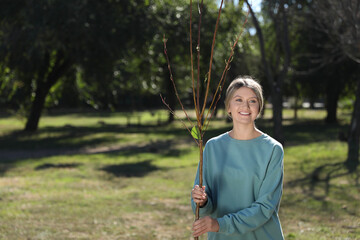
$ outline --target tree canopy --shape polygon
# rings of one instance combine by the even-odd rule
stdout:
[[[62,0],[18,1],[3,0],[0,4],[0,103],[3,109],[24,110],[27,119],[26,130],[36,130],[43,109],[49,107],[61,107],[70,108],[87,107],[116,110],[154,107],[162,104],[158,95],[163,93],[175,109],[176,102],[170,99],[174,97],[163,52],[163,35],[167,38],[168,51],[178,89],[183,97],[192,97],[189,91],[190,81],[189,30],[189,1],[151,0],[137,0],[131,1],[109,0],[102,1],[88,0],[60,1]],[[356,81],[358,77],[357,66],[353,60],[357,58],[356,45],[351,45],[359,37],[351,31],[357,23],[352,16],[356,7],[345,16],[341,25],[335,14],[331,9],[340,9],[341,4],[330,1],[287,1],[273,0],[262,2],[262,10],[256,14],[259,26],[262,30],[269,76],[261,56],[261,45],[257,36],[259,32],[249,16],[249,20],[241,40],[237,47],[228,77],[229,80],[238,75],[252,75],[260,79],[265,89],[267,100],[281,108],[283,96],[313,101],[317,99],[324,99],[328,112],[327,122],[336,122],[336,110],[339,100],[344,97],[354,99]],[[212,78],[216,80],[220,77],[230,45],[241,28],[247,11],[242,2],[230,1],[225,2],[216,43],[213,64]],[[213,30],[217,15],[218,1],[205,1],[201,31],[201,63],[200,74],[202,82],[206,79]],[[194,3],[193,12],[193,36],[197,35],[198,7]],[[276,111],[277,122],[281,121],[280,111]],[[287,27],[281,22],[287,17]],[[193,38],[195,48],[196,38]]]

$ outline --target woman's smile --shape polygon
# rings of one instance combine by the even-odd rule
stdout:
[[[240,115],[246,116],[250,116],[252,114],[248,112],[240,112],[239,111]]]

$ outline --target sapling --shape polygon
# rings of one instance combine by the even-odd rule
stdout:
[[[217,104],[221,97],[228,71],[230,68],[230,64],[233,58],[235,48],[244,29],[247,20],[248,12],[240,32],[236,37],[235,40],[230,49],[230,53],[228,58],[225,62],[225,66],[220,79],[218,82],[210,104],[206,112],[206,105],[210,90],[211,74],[216,38],[220,21],[221,11],[222,13],[223,0],[221,1],[213,35],[208,71],[205,75],[204,83],[206,84],[205,95],[202,106],[200,102],[200,34],[202,14],[203,4],[203,0],[201,2],[198,6],[199,19],[198,24],[198,32],[196,48],[197,62],[197,79],[195,85],[194,72],[194,62],[192,38],[192,0],[190,0],[190,22],[189,27],[190,39],[190,54],[191,74],[194,109],[196,116],[196,123],[194,124],[191,120],[179,96],[172,72],[169,57],[167,53],[167,40],[164,35],[163,40],[164,48],[164,52],[168,66],[170,78],[174,88],[176,97],[187,120],[190,127],[186,125],[184,121],[180,119],[181,123],[190,134],[198,146],[199,150],[199,187],[202,188],[203,182],[202,178],[203,174],[203,138],[216,109]],[[160,95],[162,101],[172,114],[179,119],[176,115],[174,110],[166,102],[164,98]],[[199,204],[197,204],[195,216],[195,220],[199,220]],[[195,239],[199,239],[196,236]]]

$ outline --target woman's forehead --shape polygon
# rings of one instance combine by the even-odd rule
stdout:
[[[257,98],[257,97],[254,91],[251,89],[247,87],[242,87],[238,89],[234,92],[233,97],[240,97]]]

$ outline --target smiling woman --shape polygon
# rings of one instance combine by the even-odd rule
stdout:
[[[249,88],[245,87],[240,87],[242,88],[237,89],[232,97],[231,97],[228,108],[228,112],[229,116],[233,119],[233,121],[251,124],[254,122],[259,113],[259,104],[256,96],[254,92]]]
[[[239,77],[234,80],[227,89],[225,103],[226,108],[229,115],[231,118],[231,106],[235,107],[237,105],[244,105],[250,107],[254,112],[257,108],[257,114],[253,113],[257,118],[261,112],[263,108],[264,102],[262,93],[262,89],[260,85],[250,77]]]
[[[208,232],[208,239],[220,239],[224,240],[239,239],[249,240],[262,239],[284,239],[278,213],[282,193],[283,177],[283,148],[281,144],[255,127],[255,121],[263,107],[262,87],[252,77],[237,77],[230,85],[227,90],[225,103],[226,109],[233,122],[233,127],[231,131],[222,134],[209,140],[206,144],[203,157],[203,188],[199,187],[198,183],[199,169],[192,191],[191,203],[194,210],[197,203],[199,205],[201,218],[194,223],[193,230],[195,237]]]

